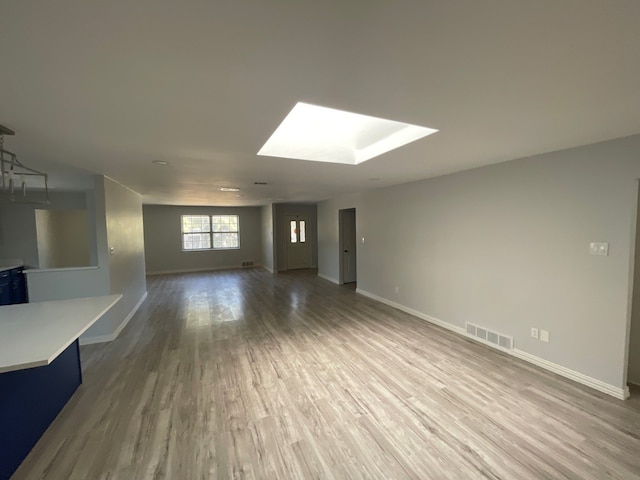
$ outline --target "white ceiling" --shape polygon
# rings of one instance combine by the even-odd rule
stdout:
[[[81,0],[4,0],[0,7],[0,121],[18,133],[5,142],[27,164],[67,173],[77,168],[106,175],[143,194],[145,203],[254,205],[286,201],[315,201],[346,193],[425,178],[497,162],[633,134],[640,133],[640,2],[636,0],[469,0],[391,1],[386,0],[296,1],[115,0],[96,2]],[[441,132],[356,166],[256,156],[259,149],[298,101],[436,128]],[[241,195],[215,190],[219,186],[241,187]],[[169,160],[169,167],[153,166],[152,160]],[[268,181],[268,186],[253,186],[254,181]],[[81,182],[81,175],[65,177]]]

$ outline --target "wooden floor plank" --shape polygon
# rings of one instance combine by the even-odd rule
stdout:
[[[274,275],[258,269],[189,274],[148,277],[148,299],[115,342],[81,347],[85,381],[12,478],[16,479],[217,479],[234,478],[437,479],[640,478],[640,399],[634,396],[624,403],[442,329],[417,318],[356,294],[353,287],[332,285],[308,270]]]

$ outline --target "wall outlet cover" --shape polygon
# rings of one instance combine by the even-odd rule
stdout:
[[[591,242],[589,245],[589,251],[590,255],[593,255],[608,256],[609,245],[608,243],[598,242]]]
[[[531,330],[531,337],[535,339],[538,339],[539,337],[539,333],[538,328],[532,327]]]
[[[549,342],[550,338],[550,336],[549,331],[544,330],[540,330],[540,340],[544,342]]]

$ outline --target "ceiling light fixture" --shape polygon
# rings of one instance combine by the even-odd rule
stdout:
[[[223,192],[237,192],[241,190],[239,188],[231,187],[220,187],[219,190]]]
[[[153,160],[152,163],[156,165],[163,166],[168,166],[169,164],[169,162],[167,161],[157,160]]]
[[[298,102],[260,150],[257,155],[326,162],[356,165],[429,135],[439,131],[435,129],[359,114]]]
[[[9,192],[9,201],[13,203],[25,203],[50,204],[48,185],[48,175],[44,173],[26,166],[19,161],[16,154],[4,149],[4,135],[15,135],[14,131],[0,124],[0,162],[1,190]],[[27,179],[32,179],[34,178],[42,181],[42,187],[35,185],[39,188],[43,188],[45,197],[44,201],[34,201],[28,197],[27,186]],[[21,185],[17,188],[22,192],[20,196],[15,195],[17,181]]]

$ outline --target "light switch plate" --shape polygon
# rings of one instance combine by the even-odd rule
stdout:
[[[532,327],[531,330],[531,337],[535,339],[538,339],[539,337],[539,333],[538,328]]]
[[[549,331],[544,330],[540,330],[540,340],[544,342],[549,342],[550,336]]]
[[[595,242],[591,242],[589,245],[589,251],[590,255],[593,255],[608,256],[609,244],[607,243]]]

